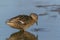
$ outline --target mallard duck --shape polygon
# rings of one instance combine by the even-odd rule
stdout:
[[[21,29],[25,30],[35,23],[37,23],[38,17],[39,16],[35,13],[31,13],[30,15],[20,15],[10,18],[6,23],[11,27],[17,29]]]

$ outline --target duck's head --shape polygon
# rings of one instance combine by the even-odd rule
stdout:
[[[35,13],[31,13],[30,15],[36,22],[38,19],[38,15]]]

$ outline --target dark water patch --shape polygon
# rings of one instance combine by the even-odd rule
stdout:
[[[40,14],[38,15],[40,16],[45,16],[49,14],[45,12],[46,13]]]
[[[53,15],[49,17],[56,18],[57,16],[57,15]]]
[[[50,11],[55,12],[60,12],[60,7],[56,7],[55,9],[51,9]]]
[[[52,12],[58,12],[59,16],[60,14],[60,8],[56,8],[56,9],[49,10]]]
[[[56,6],[60,6],[60,5],[56,5],[52,4],[53,5],[38,5],[34,6],[39,8],[40,7],[49,7]]]
[[[31,31],[36,32],[42,32],[40,31],[44,32],[48,32],[47,28],[33,28],[35,29],[31,29]]]

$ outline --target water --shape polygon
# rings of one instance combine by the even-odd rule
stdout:
[[[5,23],[10,18],[16,16],[16,15],[20,15],[20,14],[27,14],[27,15],[33,12],[37,14],[42,14],[42,13],[47,12],[48,13],[48,15],[44,15],[44,16],[39,16],[39,18],[38,18],[38,25],[35,24],[30,27],[29,29],[27,29],[26,31],[31,33],[37,36],[38,33],[38,40],[60,40],[60,15],[58,14],[58,12],[52,12],[48,10],[51,10],[52,8],[54,8],[54,7],[46,7],[46,8],[41,7],[41,8],[38,8],[34,6],[38,4],[43,4],[43,5],[46,5],[46,4],[57,4],[57,5],[60,4],[60,0],[45,0],[44,2],[43,0],[0,0],[0,40],[6,40],[7,38],[9,38],[10,35],[12,34],[19,31],[20,30],[14,29],[10,27]],[[40,31],[36,32],[35,31],[32,31],[34,28],[40,28]],[[55,15],[55,17],[54,16]],[[55,7],[56,8],[56,7]]]

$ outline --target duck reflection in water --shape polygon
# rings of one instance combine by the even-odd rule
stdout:
[[[23,32],[24,31],[20,31],[15,33],[14,33],[10,35],[10,37],[6,40],[38,40],[38,38],[36,37],[34,37],[36,36],[30,33],[25,31]]]

